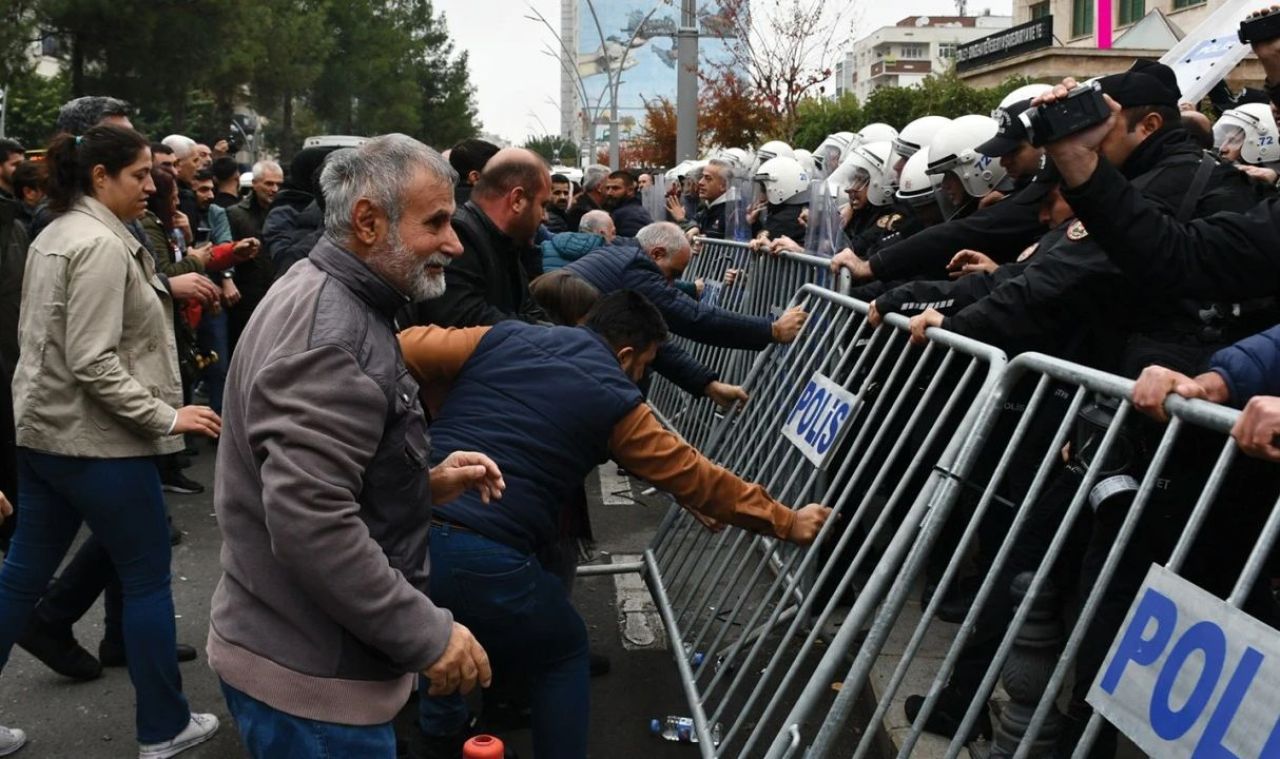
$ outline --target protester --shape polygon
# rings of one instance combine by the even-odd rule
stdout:
[[[612,217],[618,234],[624,237],[635,237],[639,230],[653,221],[638,194],[638,187],[635,175],[628,171],[621,170],[609,173],[604,186],[604,207]]]
[[[299,262],[267,293],[241,338],[226,388],[226,438],[219,447],[215,507],[223,537],[222,577],[213,596],[208,646],[209,658],[251,757],[278,756],[283,735],[287,751],[298,754],[395,758],[396,744],[391,721],[407,700],[417,673],[426,676],[433,696],[490,684],[489,661],[469,630],[427,597],[427,515],[473,486],[487,499],[501,495],[503,478],[491,460],[480,454],[452,452],[428,472],[430,448],[417,385],[403,370],[392,318],[407,298],[436,298],[446,289],[443,271],[463,250],[450,224],[456,175],[440,155],[405,135],[386,135],[331,156],[319,178],[325,204],[325,235],[306,260]]]
[[[179,190],[179,209],[190,219],[198,219],[200,208],[192,188],[196,175],[205,165],[201,154],[197,149],[197,143],[188,136],[174,134],[166,137],[161,142],[173,150],[175,157],[174,168]],[[193,243],[195,238],[188,236],[187,243]]]
[[[260,161],[252,167],[251,191],[235,204],[226,209],[233,239],[262,238],[266,218],[283,183],[283,173],[279,164],[273,161]],[[239,264],[235,267],[234,282],[240,294],[240,301],[230,307],[229,340],[232,354],[246,325],[275,278],[275,267],[270,255],[264,252],[250,260]]]
[[[24,161],[13,171],[12,180],[15,199],[19,205],[17,209],[18,217],[29,233],[31,231],[38,208],[44,199],[44,188],[47,173],[44,162]]]
[[[692,226],[686,230],[689,237],[701,236],[713,239],[723,239],[726,233],[728,189],[735,176],[735,166],[731,162],[721,159],[711,159],[703,169],[697,184],[698,196],[704,205],[692,220]],[[680,224],[686,221],[685,209],[674,209],[669,205],[668,210],[673,222]]]
[[[598,164],[591,164],[584,169],[582,184],[582,190],[574,199],[566,215],[566,221],[569,229],[577,229],[583,216],[590,211],[604,209],[604,188],[610,171],[608,167]]]
[[[290,165],[290,170],[263,222],[262,235],[264,253],[270,260],[276,278],[280,278],[296,263],[306,258],[323,234],[323,199],[318,186],[319,175],[327,157],[338,149],[331,146],[305,148],[295,155]]]
[[[13,174],[25,159],[25,148],[15,140],[7,138],[0,137],[0,198],[11,200],[16,199],[16,192],[13,182]]]
[[[206,740],[219,728],[216,716],[191,712],[182,693],[177,665],[173,600],[170,588],[170,545],[158,472],[151,456],[179,451],[184,432],[217,437],[222,423],[208,407],[182,406],[169,309],[170,295],[155,273],[150,256],[123,224],[139,217],[153,188],[148,141],[128,128],[100,125],[80,136],[62,135],[48,149],[50,206],[61,214],[32,245],[24,285],[23,344],[14,379],[21,501],[25,510],[0,573],[0,664],[5,661],[83,521],[106,547],[122,583],[124,644],[137,697],[137,733],[140,757],[169,757]],[[65,293],[56,308],[47,308],[44,293]],[[169,350],[147,350],[158,343]]]
[[[579,232],[565,232],[557,234],[541,244],[543,273],[550,273],[596,250],[613,243],[616,233],[612,217],[606,212],[597,210],[589,212],[583,216]]]
[[[433,511],[430,535],[433,563],[432,597],[473,627],[501,676],[517,672],[531,677],[534,750],[539,757],[585,757],[588,719],[587,634],[559,579],[540,565],[537,555],[556,542],[560,507],[577,483],[608,454],[638,476],[670,492],[687,507],[715,519],[802,544],[812,542],[830,510],[814,503],[794,512],[771,498],[760,485],[750,485],[711,463],[656,421],[636,386],[667,336],[661,314],[638,293],[621,290],[605,297],[586,315],[585,328],[543,328],[509,320],[494,327],[449,331],[433,327],[407,330],[400,338],[406,361],[434,408],[432,434],[442,448],[466,447],[491,451],[509,486],[501,504],[488,504],[471,493]],[[440,756],[456,755],[465,737],[466,703],[459,696],[421,700],[421,726]],[[509,420],[502,428],[482,421],[494,418]],[[450,388],[441,400],[441,385]]]
[[[519,148],[507,148],[496,153],[481,172],[469,200],[457,208],[452,222],[464,251],[444,272],[448,287],[443,296],[417,304],[415,324],[447,326],[470,326],[494,324],[510,317],[536,321],[540,314],[528,293],[529,276],[524,261],[531,252],[541,265],[541,251],[533,245],[533,239],[541,220],[543,207],[550,194],[550,175],[541,158],[530,151]]]
[[[458,176],[457,187],[455,193],[455,202],[460,207],[470,199],[471,193],[487,163],[499,152],[500,147],[484,140],[471,138],[464,140],[456,144],[449,150],[448,161]]]
[[[568,178],[561,174],[553,174],[551,178],[551,196],[545,208],[546,212],[544,222],[550,232],[554,234],[572,231],[569,227],[567,214],[572,196],[572,184]]]
[[[26,736],[23,730],[0,726],[0,755],[9,755],[15,753],[25,745]],[[0,491],[0,526],[11,519],[14,512],[14,507],[6,497],[3,491]],[[3,357],[0,357],[0,379],[6,380],[5,384],[7,389],[8,372],[3,363]],[[5,406],[9,406],[7,390],[0,394],[0,400],[5,400]]]
[[[100,676],[103,666],[126,666],[126,656],[121,621],[123,604],[120,592],[120,581],[104,543],[91,532],[38,603],[18,644],[55,672],[77,680],[89,680]],[[56,124],[57,133],[81,136],[96,125],[109,125],[130,128],[128,104],[114,98],[93,96],[74,99],[60,109]],[[216,288],[200,273],[192,272],[173,276],[157,275],[176,303],[186,300],[209,303],[218,296]],[[105,591],[104,630],[96,658],[80,645],[73,634],[73,625],[87,613]],[[37,211],[32,227],[33,238],[60,215],[46,199]],[[146,246],[147,236],[139,222],[129,221],[124,224],[136,240]],[[184,644],[177,644],[176,657],[180,662],[196,659],[196,650]],[[170,524],[170,543],[180,538],[180,533]],[[18,309],[21,296],[4,301]]]
[[[215,184],[214,188],[215,194],[213,201],[219,208],[228,209],[240,202],[240,167],[230,156],[223,156],[214,160],[210,168]]]
[[[775,320],[733,313],[691,298],[673,285],[688,265],[691,254],[690,244],[678,226],[669,222],[656,222],[637,233],[638,247],[613,246],[601,249],[568,264],[565,268],[606,295],[624,289],[639,292],[656,306],[674,333],[709,345],[760,350],[772,342],[789,343],[796,339],[808,316],[802,307],[790,308]],[[695,395],[705,395],[721,405],[728,406],[746,400],[746,393],[740,388],[711,378],[690,388],[687,379],[681,386]],[[669,344],[664,344],[655,368],[664,374],[671,372],[683,373],[675,364],[683,363],[685,356]]]

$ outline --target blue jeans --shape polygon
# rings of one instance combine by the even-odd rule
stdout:
[[[206,367],[201,374],[209,399],[209,406],[217,413],[221,415],[224,391],[230,358],[229,352],[228,317],[225,308],[215,315],[207,311],[203,313],[197,328],[197,343],[203,352],[215,351],[218,356],[218,361]]]
[[[13,645],[25,628],[34,607],[63,559],[83,521],[105,548],[120,578],[123,594],[123,633],[130,677],[136,693],[136,730],[139,743],[168,741],[185,728],[191,717],[177,665],[174,608],[170,585],[171,548],[158,472],[153,458],[94,459],[59,456],[22,448],[18,450],[20,507],[18,526],[0,572],[0,668],[6,663]]]
[[[255,759],[312,759],[316,757],[357,757],[372,759],[396,759],[396,740],[392,724],[365,726],[351,726],[300,718],[278,710],[220,681],[226,703],[234,719],[248,754]]]
[[[487,652],[495,676],[526,683],[531,690],[535,759],[585,758],[589,705],[588,641],[585,624],[572,605],[560,579],[543,569],[537,559],[470,531],[433,525],[430,530],[431,598],[438,605],[451,610],[456,621],[468,627]],[[426,697],[429,682],[420,681],[420,725],[427,735],[449,735],[461,730],[468,718],[467,706],[462,696]]]

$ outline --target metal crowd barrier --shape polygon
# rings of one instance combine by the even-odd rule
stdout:
[[[1011,434],[987,436],[982,446],[983,474],[965,479],[966,511],[938,501],[855,655],[840,692],[808,749],[812,756],[830,756],[843,735],[861,727],[861,738],[849,756],[864,757],[874,750],[875,736],[890,709],[903,708],[897,693],[910,674],[933,673],[926,697],[895,755],[911,757],[949,682],[953,719],[957,695],[964,708],[962,723],[943,739],[947,758],[958,756],[980,721],[993,719],[991,756],[1038,757],[1074,747],[1073,757],[1086,757],[1105,726],[1083,699],[1150,563],[1182,575],[1196,545],[1201,553],[1192,581],[1214,584],[1233,607],[1242,607],[1255,585],[1280,531],[1275,467],[1236,458],[1236,444],[1227,434],[1238,412],[1199,401],[1169,400],[1170,424],[1158,428],[1131,410],[1132,381],[1039,354],[1025,354],[1012,361],[994,394],[1014,417]],[[854,720],[854,702],[891,633],[910,638],[871,712]],[[978,565],[969,578],[982,578],[971,606],[958,627],[936,619],[942,600],[976,552]],[[953,556],[917,623],[907,624],[902,613],[932,552],[943,550]],[[950,640],[943,660],[922,657],[929,632]],[[1101,422],[1082,424],[1081,409],[1099,409],[1098,400],[1115,409]],[[1072,604],[1053,578],[1077,581]],[[942,542],[948,533],[960,535],[954,546]],[[1081,526],[1093,543],[1081,547]],[[785,755],[781,740],[769,756]]]
[[[800,338],[790,346],[775,345],[757,355],[743,382],[753,397],[744,410],[717,417],[700,445],[711,458],[795,506],[814,501],[833,506],[834,516],[808,549],[734,529],[713,533],[688,513],[674,507],[664,519],[640,566],[663,618],[704,757],[914,756],[930,741],[936,755],[1047,756],[1066,747],[1079,759],[1098,741],[1117,737],[1083,700],[1149,565],[1156,563],[1275,625],[1270,589],[1258,581],[1280,534],[1280,468],[1240,457],[1228,433],[1239,412],[1208,403],[1171,398],[1165,406],[1173,421],[1161,426],[1131,410],[1131,381],[1040,354],[1025,354],[1008,364],[1000,350],[935,328],[924,347],[908,344],[905,318],[891,314],[877,330],[865,323],[866,304],[806,283],[792,300],[812,313]],[[782,434],[816,372],[852,396],[847,432],[824,467],[817,466]],[[923,729],[941,703],[953,723],[940,737]],[[987,746],[970,745],[974,731],[991,736]],[[914,695],[915,719],[904,718],[907,695]],[[938,619],[945,605],[954,623]]]
[[[704,284],[703,299],[731,312],[773,319],[782,312],[802,285],[812,284],[848,292],[849,280],[838,278],[829,271],[830,259],[795,253],[772,256],[751,251],[746,243],[697,237],[694,254],[682,279],[691,282],[702,280]],[[715,404],[705,399],[695,399],[661,376],[655,376],[649,397],[650,404],[671,420],[673,427],[695,445],[704,444],[721,414]],[[725,348],[703,344],[675,335],[673,341],[703,365],[716,372],[722,382],[740,385],[755,359],[756,351]],[[728,269],[738,273],[732,283],[725,283]]]
[[[966,433],[997,410],[989,400],[1005,362],[999,351],[956,336],[942,336],[923,349],[908,344],[902,319],[891,329],[871,330],[865,323],[866,305],[808,283],[794,297],[812,316],[797,342],[774,346],[759,355],[744,383],[753,396],[743,412],[721,419],[703,449],[712,458],[746,478],[764,484],[777,499],[793,505],[819,501],[833,507],[834,515],[811,548],[801,550],[787,543],[733,529],[714,534],[687,513],[672,509],[644,557],[646,577],[673,646],[704,756],[760,757],[774,736],[798,743],[803,736],[788,712],[820,713],[830,701],[830,679],[816,692],[810,686],[817,673],[835,668],[826,658],[836,646],[850,647],[852,640],[830,636],[838,601],[858,583],[887,588],[911,545],[910,523],[919,526],[934,498],[947,499],[956,488],[955,473],[965,473],[973,463],[975,447]],[[840,458],[822,471],[779,433],[816,371],[854,396],[846,439],[838,442]],[[875,610],[875,594],[863,589],[840,629],[857,628]],[[842,576],[834,571],[830,556],[843,556],[850,570]]]

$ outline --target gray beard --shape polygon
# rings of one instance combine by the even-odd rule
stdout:
[[[418,257],[403,245],[397,234],[393,230],[386,242],[387,250],[375,256],[373,260],[375,269],[412,300],[419,301],[437,298],[445,294],[446,284],[443,272],[438,275],[432,274],[427,267],[433,264],[448,266],[450,258],[442,253],[435,253],[424,259]]]

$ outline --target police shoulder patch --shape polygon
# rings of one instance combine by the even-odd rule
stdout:
[[[1072,241],[1078,241],[1082,240],[1088,236],[1088,232],[1082,222],[1078,220],[1072,223],[1068,228],[1066,234],[1067,238]]]
[[[879,228],[886,230],[892,230],[896,228],[896,226],[903,218],[902,214],[893,213],[881,216],[876,223]]]

